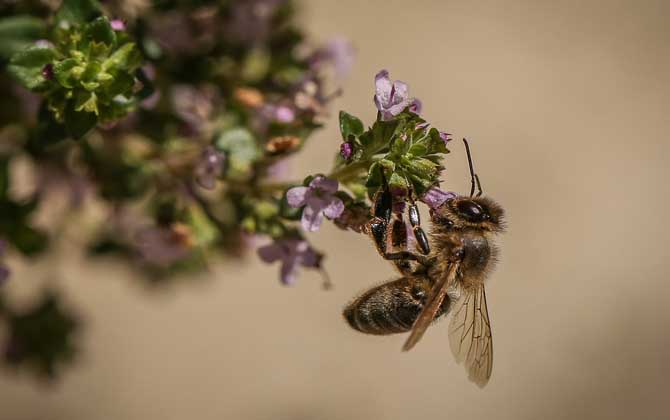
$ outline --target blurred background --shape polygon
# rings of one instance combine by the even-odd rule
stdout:
[[[490,279],[487,294],[495,344],[494,372],[483,391],[470,382],[449,351],[446,322],[433,326],[412,353],[399,352],[405,336],[371,337],[352,331],[341,318],[342,307],[363,289],[395,277],[391,266],[379,258],[367,238],[327,226],[309,239],[328,253],[327,266],[336,288],[324,292],[318,274],[304,271],[295,287],[282,287],[277,280],[277,266],[262,265],[254,259],[212,267],[211,272],[160,290],[143,288],[133,277],[137,272],[109,263],[88,263],[77,253],[62,249],[58,269],[68,303],[86,316],[82,359],[55,383],[45,384],[10,371],[0,371],[0,418],[11,420],[48,419],[241,419],[266,420],[448,418],[489,419],[666,418],[670,337],[668,238],[670,231],[664,221],[668,199],[670,76],[670,3],[663,1],[382,1],[305,1],[302,18],[317,40],[340,34],[353,40],[359,56],[329,122],[294,163],[294,175],[324,171],[340,143],[335,111],[342,108],[371,122],[376,112],[372,104],[374,74],[383,67],[410,85],[410,93],[423,101],[425,119],[459,137],[469,137],[484,191],[507,209],[509,230],[501,239],[501,262]],[[7,284],[14,296],[26,298],[54,267],[53,260],[16,268],[15,280]],[[444,189],[466,192],[470,186],[462,144],[454,141],[445,172]]]

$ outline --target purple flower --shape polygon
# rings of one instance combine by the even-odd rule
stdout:
[[[294,121],[295,117],[295,112],[290,107],[283,105],[279,105],[274,110],[274,119],[279,122],[284,123],[290,123]]]
[[[345,142],[341,144],[340,149],[340,154],[344,160],[349,160],[353,154],[353,146],[351,142]]]
[[[193,246],[191,237],[190,230],[187,226],[178,224],[168,227],[151,227],[145,228],[139,231],[136,236],[136,245],[142,259],[149,264],[161,267],[168,267],[178,261],[187,257],[191,252]]]
[[[195,167],[195,177],[196,181],[202,188],[211,190],[215,187],[217,178],[221,173],[225,160],[225,154],[217,150],[213,146],[208,146],[203,151],[200,158]]]
[[[317,70],[321,68],[324,64],[332,63],[337,77],[342,78],[346,77],[354,63],[355,57],[355,49],[349,40],[341,36],[336,36],[326,43],[326,45],[316,50],[309,58],[309,62],[312,69]]]
[[[430,208],[434,209],[440,207],[444,202],[457,196],[452,192],[447,192],[443,191],[436,187],[432,187],[424,193],[420,200],[427,204]]]
[[[376,92],[374,98],[375,103],[377,108],[381,114],[382,120],[389,120],[400,113],[412,103],[408,95],[408,87],[404,82],[398,81],[391,82],[388,71],[382,69],[375,77],[375,82]]]
[[[320,256],[312,249],[306,241],[296,238],[284,238],[262,247],[257,250],[258,255],[264,262],[269,263],[277,261],[281,261],[280,279],[283,284],[290,285],[295,282],[296,272],[299,265],[316,268],[319,267]]]
[[[409,106],[409,110],[413,113],[418,115],[421,113],[422,109],[422,102],[418,99],[415,98]]]
[[[311,232],[318,230],[323,220],[323,214],[330,219],[334,219],[340,216],[344,209],[344,205],[341,199],[333,195],[338,189],[338,181],[319,176],[316,176],[310,183],[308,187],[301,186],[289,189],[286,194],[288,203],[291,207],[298,208],[304,206],[301,222],[304,229]]]
[[[124,21],[120,19],[115,19],[110,22],[111,28],[115,31],[125,31],[126,29],[126,25]]]
[[[439,135],[442,140],[444,141],[445,145],[450,141],[453,140],[450,138],[451,134],[441,131],[439,131]]]

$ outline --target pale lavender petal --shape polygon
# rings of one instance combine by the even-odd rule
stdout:
[[[295,112],[290,108],[286,106],[282,105],[276,108],[275,113],[275,117],[276,121],[284,123],[290,123],[294,121],[295,117]]]
[[[322,210],[325,216],[330,219],[334,219],[340,216],[344,210],[344,204],[341,199],[337,197],[333,197],[331,202]]]
[[[441,131],[439,131],[439,135],[440,137],[444,142],[446,144],[453,139],[450,138],[451,134]]]
[[[422,109],[422,103],[420,100],[415,98],[411,103],[409,106],[409,110],[413,113],[418,115],[421,113]],[[417,128],[424,128],[422,127],[418,127],[422,124],[418,125],[417,124]],[[423,123],[426,124],[428,123]]]
[[[393,84],[389,78],[389,74],[387,70],[380,70],[375,77],[376,98],[379,102],[378,107],[380,106],[385,107],[389,105],[393,88]]]
[[[392,115],[390,116],[395,116],[399,114],[409,105],[408,100],[391,106],[387,109],[388,114]]]
[[[428,190],[421,198],[421,202],[422,201],[432,208],[437,208],[441,206],[444,202],[457,196],[452,192],[447,192],[443,191],[438,188],[433,187]]]
[[[391,104],[397,104],[404,103],[408,102],[408,85],[401,81],[395,81],[393,84],[391,102]]]
[[[425,122],[418,124],[416,127],[417,130],[424,129],[428,128],[430,124],[428,122]]]
[[[280,279],[283,285],[294,285],[296,278],[296,268],[297,262],[295,258],[283,261],[280,271]]]
[[[306,200],[307,196],[308,188],[303,186],[295,187],[288,190],[286,194],[288,205],[294,208],[298,208],[306,204]]]
[[[321,176],[316,176],[310,183],[310,189],[317,189],[324,193],[331,194],[338,190],[338,181]]]
[[[323,219],[323,215],[321,211],[315,211],[312,207],[308,206],[304,208],[302,215],[301,223],[304,230],[311,232],[317,231],[320,227],[322,223]]]
[[[126,25],[124,21],[119,19],[115,19],[110,22],[110,25],[114,31],[125,31],[126,27]]]
[[[271,263],[280,259],[285,255],[281,247],[276,243],[272,243],[261,247],[257,249],[257,254],[261,260],[267,263]]]
[[[300,262],[303,266],[308,267],[319,267],[320,263],[320,258],[318,254],[309,246],[300,256]]]

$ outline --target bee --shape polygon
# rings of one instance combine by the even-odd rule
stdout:
[[[389,246],[398,245],[397,236],[404,223],[392,218],[392,198],[386,186],[375,196],[368,230],[380,254],[386,259],[393,261],[402,277],[375,287],[365,292],[348,305],[342,313],[351,327],[363,333],[381,335],[410,332],[402,351],[407,351],[415,346],[431,323],[450,312],[449,335],[450,348],[458,363],[464,363],[470,379],[481,387],[487,384],[492,373],[493,359],[492,336],[484,283],[495,264],[498,252],[492,241],[494,236],[504,231],[504,211],[495,201],[482,195],[481,182],[474,170],[468,141],[464,139],[471,179],[470,196],[457,196],[430,210],[431,230],[427,236],[420,225],[418,208],[412,200],[408,218],[421,255],[408,251],[388,252]]]

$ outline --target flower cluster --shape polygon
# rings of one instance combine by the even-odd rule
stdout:
[[[354,48],[341,37],[310,49],[294,19],[295,6],[291,0],[180,1],[176,2],[63,0],[55,11],[41,2],[0,2],[0,188],[0,322],[6,322],[11,336],[5,345],[6,361],[16,365],[31,365],[50,376],[75,352],[70,338],[77,324],[52,295],[29,313],[17,314],[5,301],[3,290],[9,285],[11,257],[39,258],[67,227],[67,222],[94,202],[105,214],[103,222],[88,229],[77,225],[77,238],[86,238],[88,255],[117,257],[138,267],[154,285],[164,284],[176,274],[203,270],[217,254],[238,258],[254,247],[261,261],[279,266],[279,280],[287,286],[295,283],[300,269],[317,270],[327,279],[323,253],[311,247],[309,239],[328,219],[340,228],[366,233],[372,199],[380,188],[391,188],[395,209],[400,212],[407,202],[420,200],[435,208],[453,195],[438,189],[442,162],[450,137],[421,118],[421,101],[410,96],[408,86],[382,70],[374,78],[374,103],[379,115],[367,128],[359,118],[341,111],[338,120],[343,143],[333,146],[335,164],[328,170],[291,183],[283,179],[288,157],[300,152],[327,115],[329,102],[341,91],[328,81],[340,79],[352,65]],[[37,181],[32,190],[18,194],[13,186],[24,183],[16,166],[25,165]],[[70,199],[61,214],[50,206],[54,191],[67,191]]]

